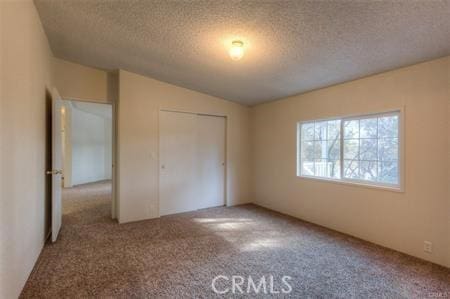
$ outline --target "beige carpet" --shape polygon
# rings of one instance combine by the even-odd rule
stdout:
[[[22,298],[76,298],[99,297],[138,298],[205,298],[218,297],[211,289],[212,279],[218,275],[252,277],[256,282],[262,276],[274,278],[274,291],[280,290],[281,276],[291,276],[292,293],[272,295],[278,297],[342,298],[399,298],[450,297],[450,270],[338,233],[251,205],[228,208],[214,208],[129,224],[119,225],[110,219],[110,185],[106,182],[82,186],[65,191],[63,225],[59,240],[54,244],[46,245],[22,293]],[[218,290],[223,291],[229,286],[230,292],[223,297],[232,298],[231,283],[222,278],[216,285]]]

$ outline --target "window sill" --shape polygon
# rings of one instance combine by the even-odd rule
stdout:
[[[399,193],[404,193],[404,190],[402,186],[397,186],[399,187],[394,186],[384,185],[370,184],[358,181],[344,180],[335,179],[318,177],[309,176],[301,175],[297,175],[297,177],[301,179],[317,181],[326,182],[345,185],[352,186],[374,189],[389,191]]]

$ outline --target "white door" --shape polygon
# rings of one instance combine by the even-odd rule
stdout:
[[[160,148],[159,152],[160,160],[160,175],[159,206],[161,216],[171,214],[189,211],[197,209],[197,177],[196,173],[197,159],[197,115],[193,114],[162,111],[160,113]]]
[[[47,171],[47,174],[52,176],[52,242],[56,241],[61,227],[62,219],[61,188],[62,190],[62,156],[61,123],[61,113],[62,101],[57,90],[53,88],[52,95],[52,169]]]
[[[160,111],[160,181],[159,196],[160,216],[165,215],[225,205],[225,118],[213,116],[176,112]]]
[[[198,176],[199,208],[206,208],[225,205],[225,118],[221,117],[204,115],[198,115]]]

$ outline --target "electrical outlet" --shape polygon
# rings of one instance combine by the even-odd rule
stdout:
[[[424,251],[428,253],[432,253],[432,243],[429,241],[424,241]]]

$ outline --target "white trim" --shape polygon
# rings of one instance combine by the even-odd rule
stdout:
[[[298,123],[304,123],[317,122],[324,121],[339,120],[357,118],[361,118],[373,116],[381,114],[399,113],[400,111],[401,115],[405,110],[404,106],[401,106],[401,107],[383,110],[378,110],[370,112],[352,113],[339,116],[331,116],[327,117],[319,118],[308,119],[297,122]]]
[[[399,193],[403,193],[404,191],[403,189],[399,188],[396,186],[391,186],[387,184],[385,185],[381,184],[377,184],[367,183],[369,181],[363,181],[357,180],[351,181],[344,179],[343,180],[339,179],[335,179],[323,177],[317,177],[313,176],[301,175],[302,176],[298,176],[298,178],[308,180],[319,181],[317,182],[331,183],[345,185],[350,186],[354,186],[367,188],[374,189],[390,191]]]
[[[178,109],[168,108],[164,108],[160,107],[159,111],[171,112],[180,113],[194,114],[199,115],[214,116],[219,117],[223,117],[227,118],[229,116],[226,114],[203,112],[198,112],[187,110]]]
[[[404,107],[401,108],[378,112],[355,115],[355,114],[343,117],[332,117],[320,119],[305,120],[297,122],[297,150],[296,154],[297,164],[297,177],[306,179],[310,179],[328,182],[359,186],[371,188],[381,189],[398,192],[404,192],[404,181],[405,183],[404,172]],[[343,130],[343,125],[344,121],[353,120],[357,120],[374,117],[390,116],[388,115],[398,115],[399,119],[398,124],[398,177],[399,181],[398,184],[392,184],[361,180],[344,178],[344,166],[343,168],[344,160],[343,145],[344,141]],[[302,174],[301,167],[302,158],[301,157],[301,128],[303,124],[325,121],[331,121],[334,120],[341,120],[340,141],[340,178],[338,179],[323,177],[306,175]]]

